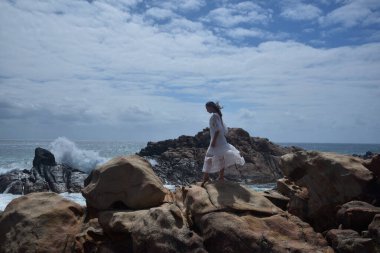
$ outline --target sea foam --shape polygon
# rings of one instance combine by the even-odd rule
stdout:
[[[61,163],[66,164],[74,168],[79,169],[83,171],[88,173],[94,169],[97,165],[102,164],[108,161],[110,159],[100,156],[98,152],[91,150],[85,150],[78,148],[76,144],[72,141],[64,137],[59,137],[51,143],[49,149],[54,155],[57,163]]]

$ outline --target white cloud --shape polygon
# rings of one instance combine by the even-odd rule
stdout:
[[[225,32],[227,36],[233,39],[255,38],[258,38],[272,40],[277,40],[289,38],[289,35],[285,33],[279,33],[275,34],[261,29],[254,29],[256,28],[248,29],[240,27],[237,27],[235,28],[226,29]]]
[[[320,140],[339,141],[342,126],[354,126],[355,119],[365,120],[368,124],[364,134],[360,128],[350,129],[353,139],[356,133],[364,141],[377,139],[379,122],[376,111],[380,107],[379,94],[380,42],[352,47],[316,48],[292,41],[268,41],[255,46],[237,46],[210,32],[206,26],[178,15],[162,26],[145,21],[146,16],[99,1],[90,4],[76,1],[54,2],[41,13],[39,5],[21,8],[17,5],[29,2],[17,2],[16,7],[4,1],[0,3],[0,73],[0,138],[26,135],[39,138],[46,134],[76,136],[130,139],[140,138],[144,140],[170,138],[183,134],[193,134],[208,125],[208,115],[204,109],[204,101],[219,99],[225,106],[224,113],[227,125],[243,127],[254,134],[278,140],[301,138],[310,141],[310,131],[315,131]],[[237,36],[270,36],[261,30],[233,28]],[[329,129],[333,119],[336,127],[335,131]],[[244,5],[233,7],[243,13]],[[301,125],[295,121],[296,117],[303,120]],[[242,120],[241,115],[250,116]],[[64,13],[57,14],[56,9]]]
[[[358,25],[365,26],[375,24],[380,24],[380,2],[376,0],[349,0],[351,1],[346,1],[344,5],[336,9],[324,16],[319,19],[320,23],[325,26],[334,25],[341,25],[346,28],[353,27]]]
[[[241,24],[262,23],[266,23],[270,21],[272,15],[272,11],[269,9],[265,9],[254,3],[250,2],[242,2],[237,4],[228,4],[224,7],[217,8],[209,12],[209,13],[203,20],[207,22],[211,22],[224,27],[232,27]]]
[[[298,2],[287,5],[286,6],[281,12],[281,16],[292,20],[314,20],[321,16],[322,12],[319,8],[313,5],[309,4],[305,4]]]
[[[176,15],[170,10],[156,7],[152,7],[154,8],[151,8],[146,11],[146,15],[150,17],[152,17],[158,19],[166,19],[174,17]]]
[[[186,12],[191,11],[195,11],[201,8],[206,5],[206,1],[204,0],[169,0],[163,1],[157,0],[153,0],[147,5],[157,6],[162,8],[167,9]]]

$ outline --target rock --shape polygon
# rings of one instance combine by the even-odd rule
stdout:
[[[290,199],[282,194],[275,190],[268,190],[270,191],[265,191],[261,193],[262,195],[263,196],[270,200],[272,203],[283,210],[286,210]]]
[[[166,203],[159,207],[151,208],[147,210],[131,211],[104,211],[99,214],[99,221],[107,234],[116,240],[129,241],[133,248],[133,253],[138,253],[153,252],[157,253],[172,252],[189,252],[207,253],[203,247],[203,241],[201,237],[191,230],[180,210],[176,205]]]
[[[35,153],[36,154],[33,161],[34,167],[29,170],[16,170],[0,175],[0,192],[16,194],[25,194],[33,192],[53,191],[57,193],[68,192],[79,192],[83,187],[83,183],[87,175],[87,174],[77,169],[75,169],[63,164],[56,164],[55,159],[53,154],[46,150],[41,148],[36,148]]]
[[[368,229],[368,225],[372,222],[373,219],[376,214],[380,214],[380,208],[372,205],[365,202],[359,201],[352,201],[345,204],[339,209],[337,213],[338,223],[340,223],[344,229],[352,229],[360,232]]]
[[[364,199],[374,179],[373,175],[362,163],[362,159],[344,155],[340,155],[333,153],[309,151],[301,151],[284,155],[281,159],[282,168],[285,176],[292,182],[299,187],[298,193],[290,195],[289,212],[299,215],[302,219],[308,222],[318,231],[323,231],[337,226],[335,218],[336,211],[336,207],[354,199]],[[284,192],[279,191],[285,195]]]
[[[11,171],[0,175],[0,193],[21,194],[23,193],[24,183],[30,176],[30,172],[28,171],[14,170]]]
[[[199,180],[202,176],[201,172],[206,151],[210,141],[209,129],[207,128],[193,136],[180,136],[180,138],[156,142],[150,142],[137,154],[155,160],[157,164],[153,168],[159,177],[169,184],[175,184],[184,185],[192,183]],[[272,182],[283,176],[279,166],[280,156],[301,149],[294,147],[284,147],[274,144],[265,138],[251,137],[247,132],[240,128],[230,128],[227,137],[227,141],[233,145],[240,151],[246,162],[244,166],[236,168],[232,166],[226,169],[225,174],[226,178],[233,181],[251,183],[261,183]]]
[[[112,248],[108,247],[112,243],[108,238],[104,233],[103,229],[100,225],[97,218],[91,219],[82,227],[80,234],[79,232],[75,237],[76,243],[74,252],[78,253],[101,252],[102,248],[104,249],[105,247],[109,248],[110,252],[112,252]],[[124,248],[125,252],[128,246],[125,243],[120,245],[120,244],[116,242],[112,242],[116,249],[116,245],[120,249],[119,252]]]
[[[326,238],[329,243],[333,248],[336,252],[343,253],[357,253],[361,252],[370,253],[374,253],[379,252],[378,248],[371,238],[363,238],[355,231],[350,229],[346,230],[332,229],[327,233]]]
[[[183,204],[185,210],[184,212],[193,216],[210,212],[226,210],[241,212],[242,211],[249,211],[264,216],[273,215],[283,211],[274,205],[266,198],[259,193],[244,187],[235,182],[214,182],[205,185],[205,188],[195,185],[181,189]]]
[[[196,224],[203,236],[205,249],[210,253],[225,252],[237,252],[241,253],[262,252],[308,252],[312,253],[317,252],[333,253],[333,251],[327,244],[321,234],[315,233],[311,227],[296,217],[286,215],[286,213],[274,215],[267,217],[256,217],[252,215],[242,214],[235,214],[224,212],[214,212],[203,215]]]
[[[166,197],[167,191],[164,187],[161,181],[154,173],[149,162],[139,156],[133,155],[134,156],[118,157],[114,158],[94,170],[92,174],[91,180],[87,186],[81,192],[86,199],[87,205],[98,210],[104,210],[110,208],[114,205],[119,205],[121,204],[130,209],[139,209],[148,208],[161,205]]]
[[[371,171],[379,178],[380,178],[380,154],[379,154],[372,156],[372,159],[368,160],[366,160],[363,162],[364,166],[365,166]]]
[[[369,225],[368,228],[369,233],[372,238],[379,244],[380,244],[380,214],[377,214]]]
[[[45,149],[38,147],[35,150],[35,156],[33,160],[33,167],[38,167],[41,165],[55,166],[56,164],[55,158],[53,154],[49,151]]]
[[[74,202],[67,200],[55,193],[32,193],[15,199],[8,204],[0,218],[0,252],[4,253],[11,252],[72,252],[72,249],[75,245],[75,236],[80,230],[82,224],[84,212],[84,208]]]
[[[372,159],[375,155],[379,155],[370,151],[367,151],[364,155],[354,154],[352,156],[361,158],[366,160],[368,159]]]

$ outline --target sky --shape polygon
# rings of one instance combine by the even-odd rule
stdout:
[[[228,127],[241,127],[254,136],[266,138],[274,142],[380,143],[380,0],[281,0],[234,1],[222,0],[170,0],[166,1],[150,0],[58,0],[0,0],[0,139],[53,139],[62,136],[75,140],[112,140],[153,141],[175,138],[181,135],[194,135],[209,125],[209,116],[204,106],[207,101],[219,101],[223,108],[223,119]]]

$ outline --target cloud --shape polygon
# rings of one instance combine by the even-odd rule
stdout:
[[[19,1],[13,4],[4,1],[0,3],[0,138],[27,136],[38,138],[48,135],[52,138],[63,135],[85,138],[139,139],[146,140],[173,138],[182,134],[193,134],[208,125],[208,116],[204,109],[204,103],[209,100],[219,100],[225,105],[224,114],[227,125],[243,127],[257,135],[279,140],[296,138],[310,140],[310,130],[315,131],[320,140],[345,140],[339,132],[327,133],[333,120],[337,121],[336,127],[356,125],[354,119],[361,115],[360,119],[369,122],[365,135],[360,138],[365,141],[377,138],[376,128],[379,124],[376,108],[380,108],[378,97],[379,93],[380,43],[376,42],[362,45],[316,48],[303,43],[276,37],[278,33],[241,25],[269,22],[272,12],[252,3],[234,4],[225,3],[229,8],[226,17],[242,16],[247,18],[231,22],[218,33],[209,22],[183,15],[172,9],[152,5],[147,9],[133,9],[142,4],[126,8],[103,1],[86,2],[73,0],[62,2],[38,2]],[[254,45],[234,44],[227,35],[240,38],[261,38],[266,39]],[[253,11],[263,15],[263,19],[249,18]],[[358,134],[362,129],[354,128],[351,133]],[[297,123],[297,117],[302,119],[302,124]]]
[[[208,14],[203,20],[223,27],[232,27],[241,24],[248,24],[257,23],[261,24],[266,23],[270,21],[273,12],[269,9],[265,9],[257,4],[248,1],[246,2],[241,2],[237,4],[227,4],[226,6],[217,8],[210,11]]]
[[[195,11],[201,8],[206,5],[206,1],[204,0],[170,0],[164,1],[155,0],[148,2],[147,6],[153,6],[160,7],[164,9],[168,9],[183,12]]]
[[[272,40],[278,40],[285,39],[291,37],[287,34],[285,33],[274,33],[260,29],[254,28],[248,29],[240,27],[236,27],[238,28],[234,28],[226,29],[225,32],[227,36],[233,39],[255,38],[258,38]]]
[[[171,18],[176,15],[170,10],[156,7],[152,7],[154,8],[151,8],[146,11],[146,15],[150,17],[152,17],[160,20],[165,19]]]
[[[380,24],[380,2],[375,0],[351,0],[349,1],[345,1],[343,6],[335,9],[326,15],[327,16],[320,17],[319,21],[321,25],[326,26],[337,25],[341,25],[346,28],[357,26],[367,26],[376,24]]]
[[[315,6],[310,4],[305,4],[298,2],[296,2],[289,5],[286,5],[283,9],[280,15],[285,18],[298,21],[301,20],[314,20],[321,16],[322,12],[322,10]]]

